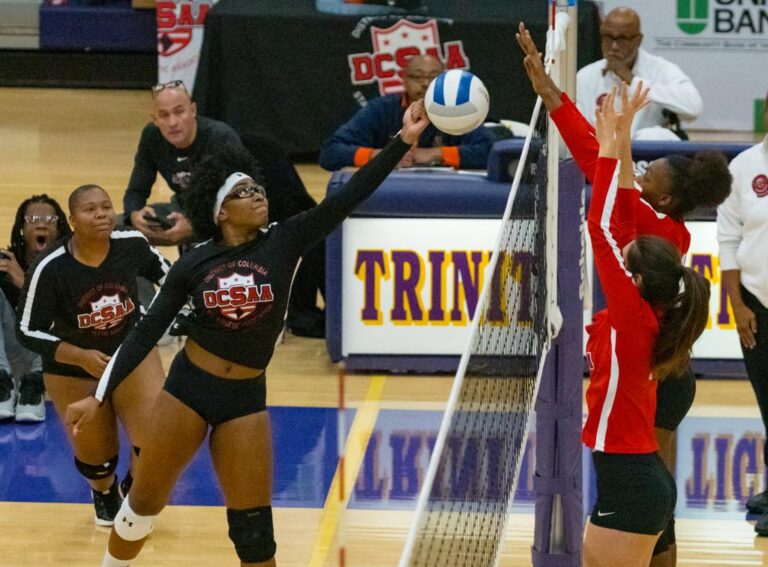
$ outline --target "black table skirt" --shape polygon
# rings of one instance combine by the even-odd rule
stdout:
[[[220,0],[206,18],[204,42],[194,93],[200,114],[227,122],[240,132],[249,132],[272,138],[291,154],[316,152],[327,137],[359,109],[361,100],[379,96],[378,84],[356,86],[352,84],[348,55],[373,52],[370,26],[386,28],[395,24],[401,16],[366,18],[321,14],[314,9],[314,0]],[[461,40],[472,71],[483,80],[491,96],[490,119],[506,118],[528,122],[535,99],[524,72],[521,55],[514,37],[518,21],[525,20],[539,46],[543,47],[547,22],[546,3],[542,0],[427,0],[429,18],[437,19],[440,44]],[[597,9],[592,2],[582,1],[579,5],[579,67],[600,57]],[[427,18],[423,16],[408,16],[409,20],[422,24]]]

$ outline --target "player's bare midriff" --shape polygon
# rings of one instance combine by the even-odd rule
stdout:
[[[194,341],[188,338],[184,348],[189,359],[194,365],[208,373],[218,377],[229,379],[247,379],[257,377],[263,373],[264,369],[257,369],[237,364],[222,358],[206,350]]]

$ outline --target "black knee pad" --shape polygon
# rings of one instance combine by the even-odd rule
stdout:
[[[116,455],[106,462],[101,464],[88,464],[81,461],[75,456],[75,465],[77,469],[85,478],[93,480],[99,480],[110,476],[115,472],[118,462],[118,456]]]
[[[227,517],[229,528],[229,536],[235,546],[237,554],[241,561],[248,563],[264,562],[274,557],[276,551],[271,506],[265,506],[242,510],[227,509]]]

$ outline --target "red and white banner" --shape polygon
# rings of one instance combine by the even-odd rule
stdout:
[[[192,92],[199,61],[199,55],[203,40],[203,25],[208,12],[218,0],[169,0],[171,1],[156,1],[156,7],[158,34],[158,81],[162,83],[178,79],[184,81],[187,91]]]

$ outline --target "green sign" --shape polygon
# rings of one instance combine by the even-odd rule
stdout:
[[[701,32],[706,28],[708,21],[708,6],[709,0],[677,0],[677,10],[676,21],[677,25],[684,33],[693,35]]]
[[[754,132],[764,132],[768,129],[768,125],[766,122],[766,99],[754,99]]]

